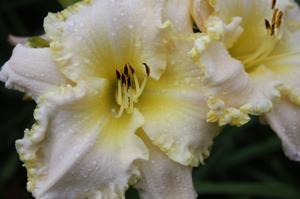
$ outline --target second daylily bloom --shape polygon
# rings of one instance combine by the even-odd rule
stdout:
[[[297,3],[291,0],[217,0],[194,0],[192,13],[196,23],[202,32],[196,42],[191,54],[202,70],[205,76],[204,80],[210,92],[208,122],[217,122],[221,125],[230,124],[240,126],[249,121],[249,115],[261,115],[264,121],[268,122],[281,139],[286,155],[294,160],[300,160],[300,81],[299,77],[300,71],[300,13]]]
[[[190,33],[192,29],[189,16],[189,2],[171,1],[133,0],[125,1],[103,0],[85,1],[76,4],[57,14],[50,14],[45,20],[46,35],[50,42],[50,48],[31,48],[20,45],[16,47],[10,60],[5,64],[0,73],[0,78],[7,86],[21,90],[32,96],[38,105],[34,115],[36,123],[31,130],[26,130],[24,138],[16,142],[18,152],[28,171],[28,188],[36,198],[122,198],[129,184],[133,184],[142,176],[143,180],[136,186],[143,191],[144,198],[195,198],[191,178],[191,167],[196,166],[207,156],[217,129],[215,125],[206,123],[206,102],[201,84],[200,69],[189,60],[188,53],[194,44],[183,36]],[[165,173],[165,180],[160,180],[158,176]],[[176,15],[179,8],[181,15]]]

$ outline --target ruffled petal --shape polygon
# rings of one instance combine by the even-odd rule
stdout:
[[[60,198],[124,198],[124,193],[128,186],[128,181],[133,180],[139,175],[138,171],[132,162],[138,159],[148,159],[148,154],[147,149],[141,140],[135,135],[135,131],[144,124],[144,117],[136,110],[130,115],[125,115],[119,119],[113,118],[109,105],[108,88],[109,86],[107,80],[95,79],[88,82],[81,82],[75,87],[64,87],[57,91],[49,94],[43,98],[41,103],[35,112],[35,118],[37,122],[31,130],[27,130],[23,139],[17,141],[16,145],[21,158],[24,162],[28,172],[28,189],[33,192],[34,197],[45,199]]]
[[[262,66],[252,71],[250,75],[247,74],[242,63],[231,57],[231,56],[222,43],[204,40],[201,37],[197,42],[193,52],[198,52],[199,58],[197,59],[199,66],[203,69],[205,76],[204,82],[207,86],[210,98],[208,104],[210,108],[210,112],[208,114],[208,122],[217,122],[221,125],[230,124],[239,126],[244,124],[249,121],[250,118],[248,114],[258,115],[270,111],[272,107],[272,102],[280,96],[280,94],[277,88],[280,85],[279,82],[273,80],[272,73],[266,67]],[[197,49],[199,45],[201,49]],[[205,46],[205,50],[203,50],[203,46]]]
[[[290,99],[294,103],[300,106],[300,78],[299,80],[300,72],[300,48],[298,44],[300,41],[300,28],[297,32],[296,30],[291,31],[290,28],[287,28],[282,38],[268,58],[264,59],[264,64],[271,70],[272,70],[274,78],[282,82],[281,90],[282,94]],[[300,10],[299,13],[300,15]]]
[[[207,29],[206,31],[210,38],[214,40],[221,41],[222,41],[225,45],[229,50],[234,45],[239,38],[242,33],[243,33],[243,29],[241,26],[242,18],[238,17],[233,17],[231,21],[227,24],[226,24],[218,17],[209,17],[206,22]]]
[[[300,161],[300,107],[295,105],[289,101],[285,99],[280,101],[279,101],[271,112],[265,115],[267,121],[278,136],[281,140],[284,151],[287,157],[289,157],[291,160]]]
[[[50,14],[45,20],[45,26],[46,34],[52,39],[51,48],[62,71],[67,77],[75,81],[81,80],[90,77],[98,77],[110,79],[115,78],[115,68],[122,68],[125,64],[130,63],[138,71],[144,71],[142,63],[147,63],[151,70],[151,77],[155,79],[159,78],[165,67],[166,63],[166,50],[164,42],[164,30],[163,32],[161,17],[164,1],[144,1],[136,0],[122,1],[100,0],[84,1],[76,4],[57,14]]]
[[[149,81],[141,99],[138,105],[139,109],[145,117],[145,124],[143,128],[145,132],[152,142],[168,155],[171,159],[184,165],[189,165],[196,166],[206,158],[209,154],[209,149],[212,144],[213,139],[216,135],[218,131],[215,125],[207,123],[205,118],[207,109],[205,95],[201,89],[202,85],[200,76],[201,76],[200,70],[191,60],[188,55],[190,49],[192,44],[186,41],[176,41],[170,54],[169,63],[159,82],[155,81]]]
[[[165,4],[163,12],[163,20],[169,20],[172,24],[173,27],[177,33],[192,33],[193,29],[190,14],[191,2],[189,1],[175,0],[171,0],[173,1],[166,1]]]
[[[149,149],[149,160],[145,161],[140,161],[137,163],[139,168],[141,171],[141,178],[135,186],[139,191],[141,198],[146,199],[191,199],[196,198],[196,194],[194,190],[193,184],[191,167],[183,166],[170,160],[165,154],[152,144],[143,132],[139,134],[147,144],[147,148]]]
[[[50,48],[29,48],[21,45],[17,45],[14,50],[10,60],[6,62],[2,69],[0,73],[0,80],[6,83],[6,87],[15,89],[26,92],[26,94],[31,96],[36,100],[42,95],[57,88],[57,87],[61,85],[65,85],[67,82],[66,78],[59,72],[52,58]]]

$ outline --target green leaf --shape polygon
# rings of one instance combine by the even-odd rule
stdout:
[[[269,184],[261,183],[249,183],[245,182],[235,183],[219,183],[204,182],[200,183],[196,183],[195,185],[196,189],[199,194],[217,194],[228,195],[233,196],[231,195],[253,196],[257,196],[265,198],[271,198],[292,199],[299,198],[300,196],[299,192],[295,189],[291,188],[289,185],[282,183],[267,183]]]
[[[82,1],[80,0],[58,0],[58,1],[61,5],[64,9],[65,8],[77,2]]]
[[[37,37],[32,37],[27,40],[27,43],[30,47],[35,48],[40,48],[49,47],[50,43],[49,45],[49,41],[46,40],[41,37],[35,36]]]

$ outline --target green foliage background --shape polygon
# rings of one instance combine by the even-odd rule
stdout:
[[[300,198],[300,164],[289,160],[285,157],[281,149],[280,142],[270,128],[259,124],[257,118],[253,118],[252,122],[241,128],[226,127],[220,136],[216,139],[211,156],[206,162],[205,166],[194,169],[193,173],[194,183],[200,198],[259,199],[271,198],[274,199],[296,199]],[[32,198],[30,193],[26,192],[26,172],[18,158],[14,145],[15,141],[23,136],[23,130],[32,125],[33,121],[32,113],[35,106],[34,102],[22,100],[23,95],[18,92],[5,89],[1,82],[0,90],[0,199],[27,199]],[[12,51],[12,46],[8,45],[7,38],[9,34],[24,36],[28,36],[39,35],[42,31],[43,19],[49,11],[54,12],[58,11],[62,9],[61,5],[56,1],[52,0],[0,0],[0,66],[9,58]],[[135,190],[130,189],[127,194],[126,198],[131,199],[137,199],[138,196]],[[65,6],[75,0],[60,0],[60,3]]]

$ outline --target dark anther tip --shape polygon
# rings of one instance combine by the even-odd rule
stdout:
[[[125,64],[124,69],[124,73],[127,77],[129,73],[128,72],[128,68],[127,64]]]
[[[145,63],[142,64],[145,66],[145,67],[147,75],[148,77],[150,74],[150,70],[149,66]]]
[[[119,81],[121,78],[121,74],[118,70],[117,68],[116,71],[116,76]]]

